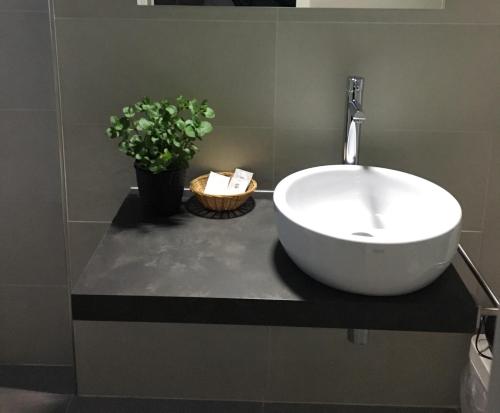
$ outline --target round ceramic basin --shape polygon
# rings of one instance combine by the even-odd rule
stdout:
[[[279,239],[290,257],[306,274],[327,285],[350,292],[371,295],[396,295],[409,293],[422,288],[434,281],[446,268],[455,254],[459,241],[461,221],[461,207],[452,195],[434,183],[410,174],[384,168],[341,165],[332,165],[306,169],[287,176],[277,186],[274,193]]]

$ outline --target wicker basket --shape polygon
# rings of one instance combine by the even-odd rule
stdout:
[[[247,200],[256,189],[257,185],[256,181],[252,179],[246,192],[236,195],[210,195],[203,193],[209,176],[210,175],[206,174],[192,180],[190,184],[190,189],[195,195],[199,202],[207,209],[214,211],[231,211],[237,209],[247,201]],[[223,175],[232,177],[233,173],[231,172],[217,172]]]

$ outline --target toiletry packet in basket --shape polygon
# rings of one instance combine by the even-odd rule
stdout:
[[[230,180],[227,190],[227,195],[235,195],[243,193],[246,191],[253,177],[253,173],[240,169],[236,168],[233,175]]]

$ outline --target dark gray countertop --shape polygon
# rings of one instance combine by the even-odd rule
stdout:
[[[168,219],[152,222],[142,219],[138,194],[132,191],[124,202],[108,231],[72,291],[74,319],[96,320],[217,323],[278,325],[455,332],[473,332],[476,318],[476,306],[454,268],[450,266],[437,281],[419,292],[397,297],[370,297],[342,292],[325,286],[313,280],[294,265],[279,243],[275,226],[273,204],[269,194],[258,194],[254,210],[244,216],[227,220],[208,219],[183,212]]]

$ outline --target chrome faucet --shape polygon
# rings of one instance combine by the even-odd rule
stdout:
[[[362,102],[363,94],[364,78],[356,76],[349,76],[347,84],[347,109],[346,130],[346,134],[344,146],[344,156],[343,163],[349,165],[358,165],[360,135],[361,131],[361,125],[366,119],[365,115],[362,111]]]

